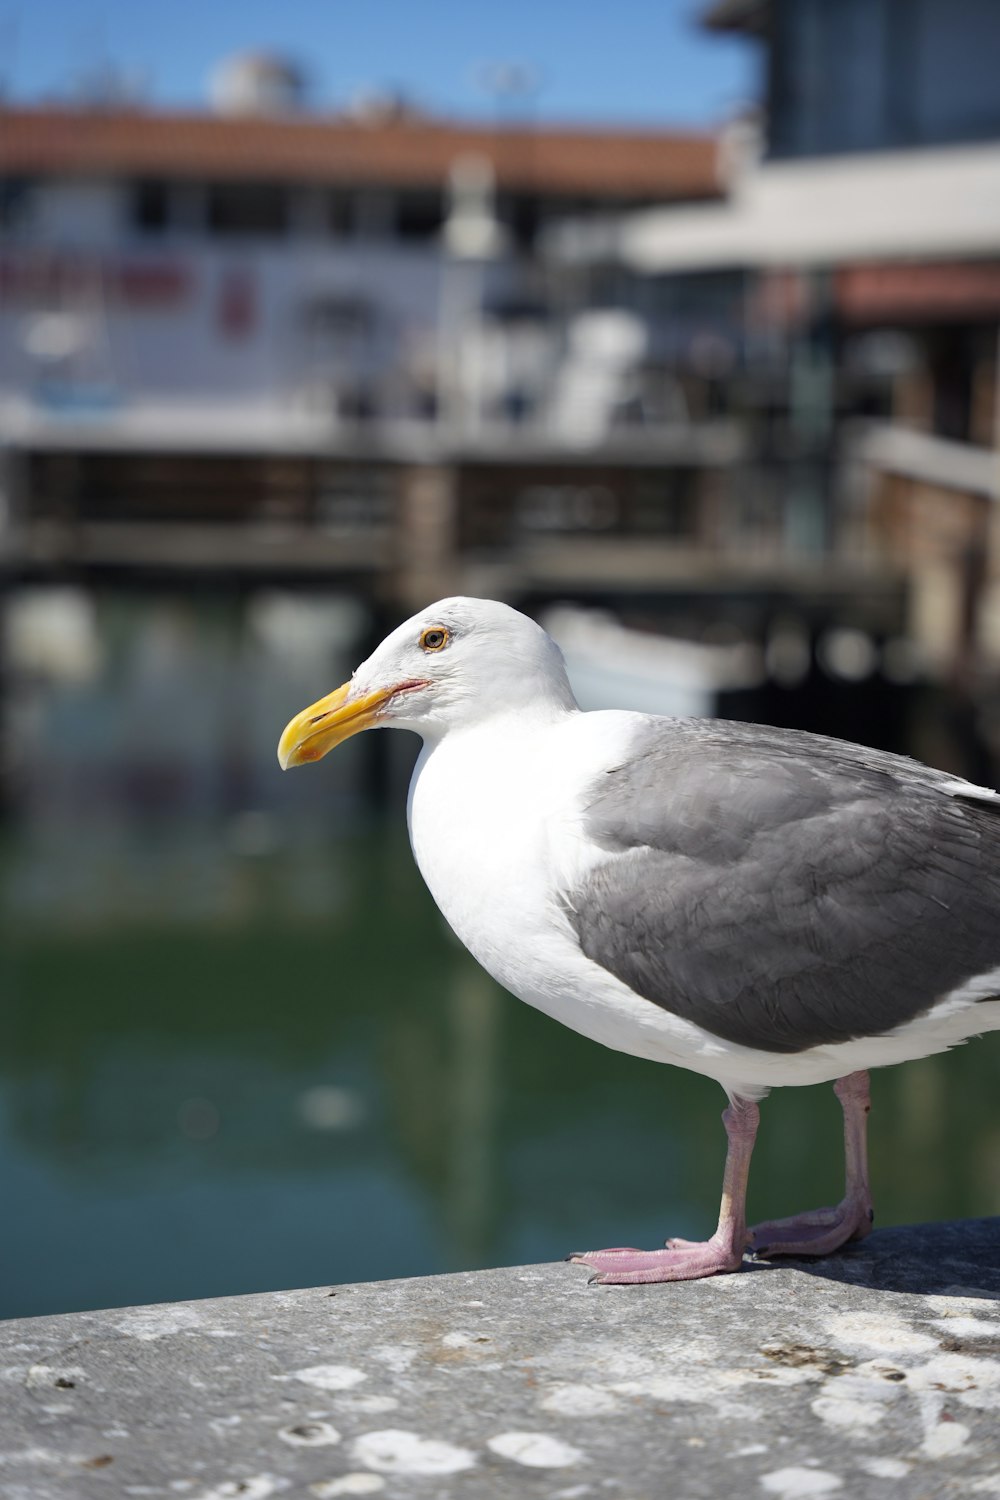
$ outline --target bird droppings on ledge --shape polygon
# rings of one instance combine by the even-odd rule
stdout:
[[[321,1500],[336,1500],[337,1497],[375,1494],[385,1489],[385,1479],[369,1472],[359,1471],[346,1474],[334,1479],[317,1481],[309,1485],[309,1493]]]
[[[476,1466],[475,1452],[439,1439],[425,1437],[408,1430],[388,1429],[367,1433],[358,1438],[353,1445],[353,1458],[367,1468],[386,1474],[435,1476],[452,1474]]]
[[[826,1496],[843,1487],[844,1480],[836,1475],[813,1468],[790,1467],[762,1476],[761,1485],[769,1495],[776,1496],[781,1500],[804,1500],[808,1497]]]
[[[563,1468],[585,1461],[585,1453],[560,1439],[544,1433],[515,1431],[502,1433],[488,1439],[487,1446],[494,1454],[524,1466],[538,1468]]]
[[[371,1495],[407,1500],[417,1492],[443,1500],[519,1500],[529,1489],[542,1500],[658,1500],[668,1467],[672,1492],[700,1500],[731,1492],[777,1500],[855,1495],[892,1497],[998,1494],[995,1435],[1000,1417],[1000,1221],[877,1232],[844,1256],[747,1270],[729,1278],[626,1289],[588,1288],[563,1264],[406,1281],[278,1293],[162,1307],[113,1310],[0,1324],[0,1492],[6,1500],[91,1500],[114,1495],[219,1500]]]
[[[326,1391],[339,1391],[348,1389],[366,1380],[367,1376],[362,1370],[343,1365],[327,1364],[312,1367],[291,1372],[294,1379]]]

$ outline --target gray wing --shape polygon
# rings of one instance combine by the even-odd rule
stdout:
[[[586,792],[585,829],[605,854],[581,884],[560,894],[584,952],[640,995],[728,1041],[772,1052],[788,1052],[883,1033],[917,1016],[966,981],[1000,966],[1000,804],[953,795],[955,780],[911,761],[820,737],[750,725],[650,719],[638,733],[629,761],[604,772]]]

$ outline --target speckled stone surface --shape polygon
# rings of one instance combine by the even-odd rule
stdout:
[[[0,1324],[0,1494],[4,1500],[88,1500],[92,1497],[149,1496],[207,1500],[366,1495],[571,1500],[754,1497],[1000,1496],[1000,1220],[879,1232],[848,1253],[815,1262],[750,1267],[735,1275],[669,1286],[590,1288],[581,1269],[563,1264],[33,1319]]]

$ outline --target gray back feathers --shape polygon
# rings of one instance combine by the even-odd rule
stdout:
[[[1000,804],[948,794],[954,780],[909,760],[818,737],[752,725],[648,719],[626,764],[608,770],[587,789],[586,833],[607,853],[579,888],[563,892],[564,905],[585,953],[643,997],[730,1041],[772,1052],[791,1052],[888,1031],[922,1013],[965,981],[1000,966]]]

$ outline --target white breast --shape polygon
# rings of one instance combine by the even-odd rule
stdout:
[[[553,785],[551,757],[538,755],[537,736],[511,725],[512,733],[499,734],[492,724],[489,729],[473,728],[423,750],[411,782],[408,811],[410,836],[415,858],[432,895],[459,938],[500,982],[514,988],[513,979],[525,980],[528,966],[518,958],[528,944],[535,958],[558,920],[551,889],[551,831],[567,813],[565,790]]]
[[[411,842],[419,868],[437,904],[457,936],[497,981],[523,1000],[604,1045],[642,1057],[689,1067],[717,1078],[730,1046],[642,998],[583,955],[558,899],[601,853],[582,835],[580,791],[624,752],[632,726],[630,714],[569,714],[559,726],[505,725],[502,733],[495,722],[450,736],[422,752],[411,782],[408,815]]]

